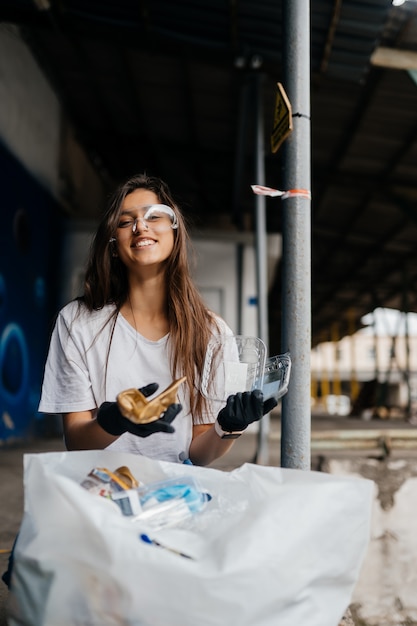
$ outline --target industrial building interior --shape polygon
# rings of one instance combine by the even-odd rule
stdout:
[[[255,181],[256,123],[256,90],[261,88],[265,138],[265,184],[280,190],[285,164],[285,145],[274,154],[270,149],[277,83],[283,80],[286,52],[283,48],[283,0],[205,0],[195,3],[185,0],[121,0],[102,3],[87,0],[1,0],[0,21],[16,25],[59,98],[76,135],[107,189],[134,172],[143,171],[163,177],[185,209],[192,228],[202,231],[253,232],[255,227],[255,198],[250,187]],[[362,326],[362,317],[380,306],[417,313],[417,45],[417,2],[392,0],[314,0],[311,4],[311,90],[312,346],[350,335]],[[61,193],[69,218],[94,221],[100,207],[92,203],[87,207],[77,206],[67,156],[63,153],[60,174]],[[278,264],[269,296],[269,327],[271,351],[280,350],[281,272]],[[267,198],[267,233],[280,233],[282,224],[279,198]]]
[[[275,152],[271,149],[278,83],[288,89],[288,11],[309,4],[311,21],[304,34],[310,50],[310,94],[311,146],[299,146],[311,164],[311,232],[311,395],[306,380],[307,411],[291,424],[284,411],[290,392],[269,419],[260,420],[259,431],[248,428],[216,468],[230,470],[251,462],[285,468],[314,469],[347,479],[367,478],[376,483],[370,556],[350,607],[338,626],[374,624],[417,624],[415,596],[415,504],[417,429],[417,330],[410,337],[417,311],[417,0],[15,0],[0,0],[0,179],[2,183],[2,209],[0,289],[0,448],[2,491],[0,566],[3,572],[21,523],[23,507],[23,455],[64,450],[61,421],[43,419],[37,408],[50,320],[57,304],[49,292],[65,283],[57,259],[72,225],[95,225],[109,191],[130,175],[143,171],[166,180],[184,212],[193,238],[255,242],[258,201],[250,186],[257,183],[284,191],[290,135]],[[299,586],[301,569],[310,576],[320,553],[327,565],[338,552],[351,564],[356,532],[346,532],[338,545],[333,538],[354,516],[339,484],[325,501],[312,486],[311,478],[291,471],[291,489],[280,483],[279,511],[269,516],[276,525],[272,539],[286,537],[293,527],[307,539],[307,567],[299,567],[303,549],[293,552],[281,573]],[[268,300],[269,352],[281,353],[283,317],[283,262],[270,269]],[[266,197],[266,232],[277,241],[285,231],[281,197]],[[302,595],[320,622],[316,590],[326,589],[328,605],[344,572],[339,565],[315,587],[313,602],[300,585]],[[296,492],[297,480],[306,480],[314,503],[308,510],[304,497],[288,524],[282,494]],[[7,140],[17,128],[14,148],[25,146],[31,165],[52,169],[53,193]],[[257,180],[259,96],[262,104],[265,180]],[[313,521],[327,529],[330,545],[308,540]],[[379,332],[377,312],[400,312],[388,331]],[[116,598],[106,576],[102,606],[107,608]],[[41,87],[25,77],[27,50]],[[100,589],[92,573],[75,605],[82,610],[85,588]],[[4,585],[0,589],[0,626],[7,624]],[[352,485],[361,530],[365,527],[357,486]],[[246,553],[234,551],[233,579]],[[47,534],[56,507],[45,507]],[[329,506],[340,512],[341,525],[329,518]],[[352,368],[353,346],[359,363],[355,373]],[[44,498],[28,498],[41,508]],[[301,111],[292,109],[294,126]],[[39,594],[41,611],[45,611],[44,596]],[[51,553],[61,555],[57,541]],[[296,573],[288,577],[288,561]],[[275,597],[276,579],[270,578]]]

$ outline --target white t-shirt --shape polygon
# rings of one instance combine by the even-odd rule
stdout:
[[[119,312],[114,325],[114,305],[108,305],[97,311],[91,312],[83,305],[73,300],[59,312],[51,338],[45,369],[39,411],[45,413],[64,413],[97,409],[103,401],[115,401],[118,393],[129,388],[140,388],[150,383],[157,382],[159,386],[156,396],[172,383],[168,350],[168,335],[156,341],[149,340],[139,334]],[[128,433],[121,435],[108,449],[142,454],[148,457],[180,463],[188,457],[193,424],[214,423],[219,410],[218,402],[214,402],[204,415],[191,416],[190,399],[185,382],[178,390],[178,399],[183,408],[173,422],[175,433],[156,433],[144,438]],[[221,334],[231,335],[232,331],[221,318],[216,318]]]

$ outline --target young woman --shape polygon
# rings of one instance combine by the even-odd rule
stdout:
[[[220,411],[200,393],[200,378],[210,337],[233,333],[223,320],[208,310],[191,279],[187,254],[188,237],[184,220],[167,186],[162,180],[142,174],[131,178],[116,190],[100,223],[93,241],[85,277],[84,296],[68,304],[59,312],[51,340],[45,371],[40,406],[40,412],[62,414],[66,446],[69,450],[106,448],[138,453],[153,458],[177,462],[189,460],[194,464],[207,465],[225,453],[245,428],[276,406],[274,398],[263,403],[262,391],[231,395]],[[136,424],[121,415],[115,396],[128,388],[138,388],[149,398],[183,376],[187,379],[178,389],[178,402],[170,404],[157,421],[147,424]]]

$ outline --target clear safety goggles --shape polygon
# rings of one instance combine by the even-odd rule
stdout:
[[[178,219],[173,209],[167,205],[159,204],[152,205],[141,207],[145,214],[135,217],[126,214],[121,216],[118,225],[118,229],[130,229],[134,233],[141,229],[147,230],[151,230],[155,232],[162,232],[178,228]]]

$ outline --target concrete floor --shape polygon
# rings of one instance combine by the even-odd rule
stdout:
[[[385,448],[373,445],[380,439],[381,430],[395,435],[395,431],[409,433],[413,445],[406,450],[406,454],[415,456],[417,451],[417,427],[400,420],[373,420],[369,422],[357,419],[322,416],[312,416],[312,469],[320,469],[323,459],[331,452],[332,457],[370,456],[382,454]],[[61,436],[56,437],[36,439],[28,442],[4,445],[0,447],[0,466],[1,476],[0,491],[2,505],[0,509],[0,574],[7,569],[8,554],[19,528],[23,512],[23,457],[25,453],[38,453],[65,450]],[[254,462],[257,449],[257,433],[249,431],[237,441],[227,455],[211,465],[218,469],[229,471],[247,462]],[[280,466],[280,436],[281,428],[279,416],[273,416],[268,440],[269,460],[266,465]],[[5,607],[7,596],[7,587],[0,581],[0,626],[7,626]],[[355,625],[350,616],[346,615],[343,622],[343,626]],[[376,435],[373,439],[369,438],[370,432]],[[397,450],[393,449],[390,454],[398,454]],[[400,453],[404,457],[404,449]],[[349,443],[349,434],[352,436]]]

